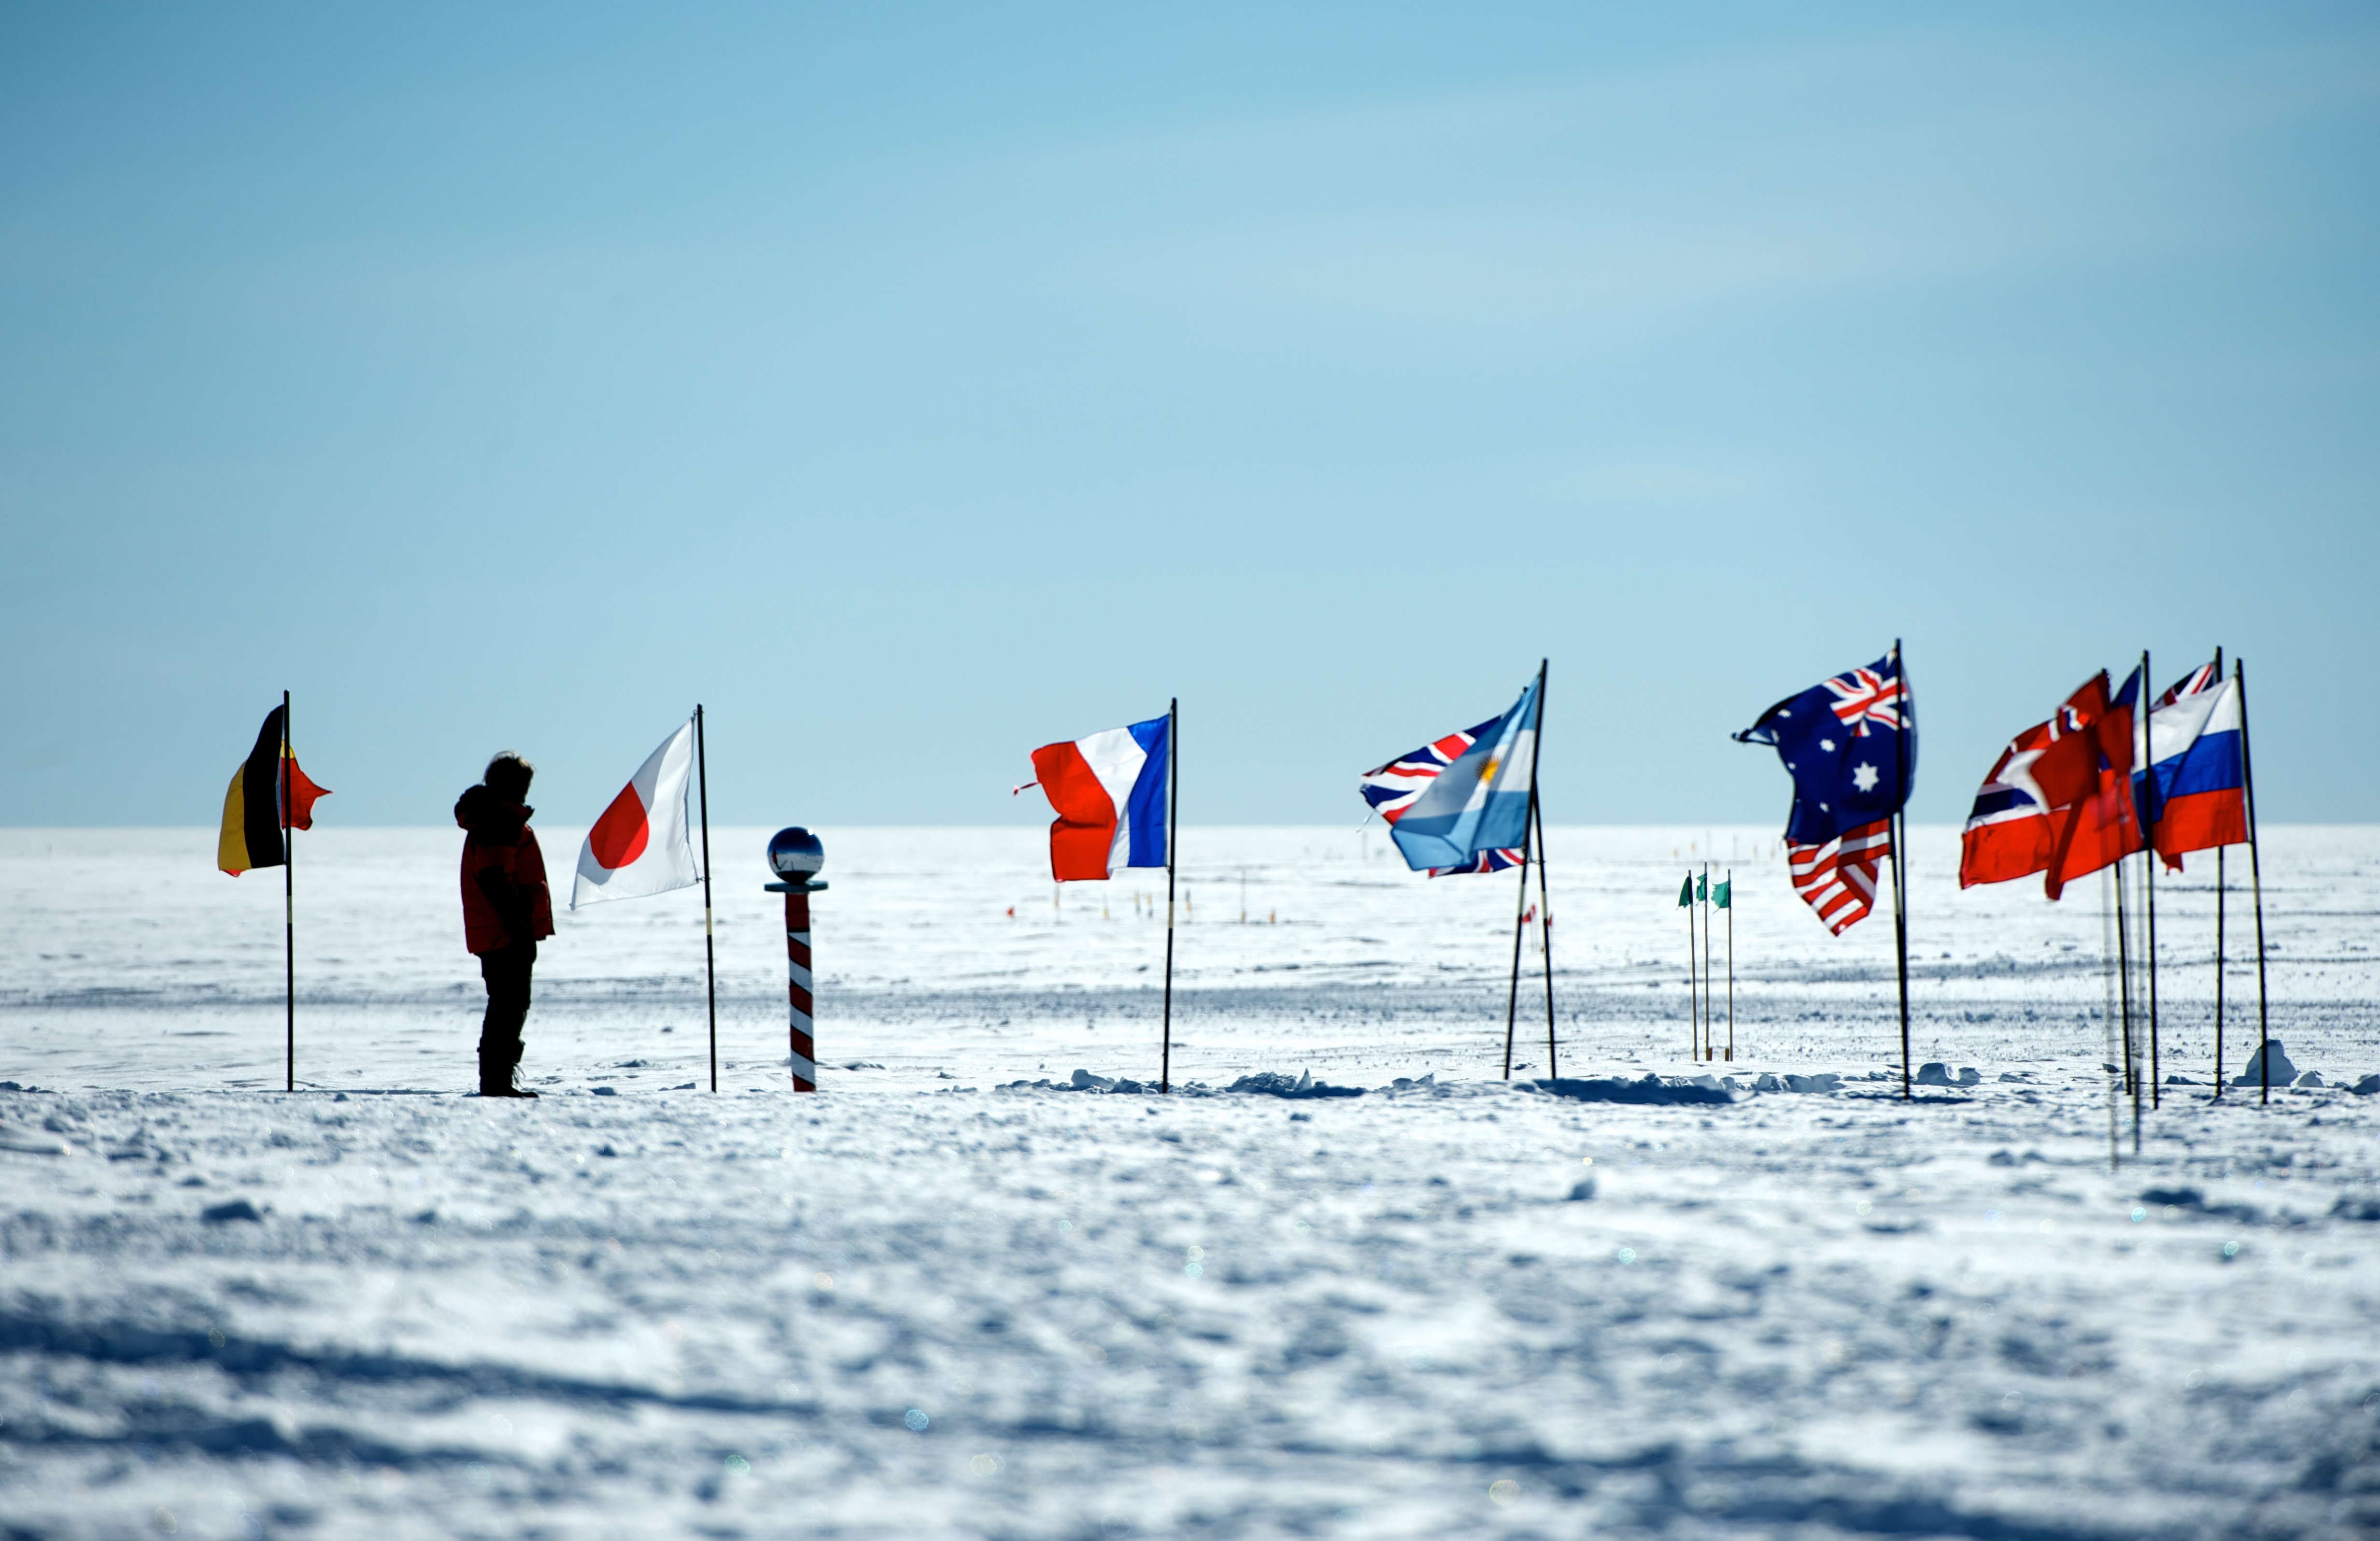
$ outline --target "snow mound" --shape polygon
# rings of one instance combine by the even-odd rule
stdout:
[[[72,1155],[73,1147],[69,1142],[46,1133],[0,1124],[0,1150],[34,1155]]]
[[[1314,1080],[1308,1073],[1303,1071],[1294,1082],[1283,1074],[1264,1072],[1240,1077],[1224,1090],[1228,1092],[1269,1096],[1287,1098],[1351,1098],[1364,1095],[1362,1088],[1332,1086]]]
[[[2281,1039],[2274,1038],[2269,1040],[2256,1054],[2251,1056],[2247,1068],[2231,1082],[2234,1086],[2289,1086],[2294,1082],[2298,1074],[2297,1067],[2287,1058]]]

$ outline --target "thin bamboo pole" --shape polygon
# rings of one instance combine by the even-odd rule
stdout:
[[[1734,907],[1730,868],[1726,878],[1728,923],[1727,931],[1727,1008],[1728,1032],[1727,1062],[1732,1063],[1735,1040],[1732,997],[1732,915]]]
[[[1686,880],[1686,902],[1684,905],[1689,924],[1689,1013],[1690,1060],[1698,1060],[1701,1027],[1697,1000],[1696,943],[1692,890],[1693,872],[1690,867]]]

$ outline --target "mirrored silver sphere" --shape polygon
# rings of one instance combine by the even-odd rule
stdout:
[[[776,831],[768,843],[768,858],[771,868],[780,878],[790,881],[807,880],[820,870],[824,859],[822,843],[815,834],[802,827],[789,827]]]

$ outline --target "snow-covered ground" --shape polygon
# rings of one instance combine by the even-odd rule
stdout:
[[[467,1099],[480,988],[459,942],[452,831],[323,831],[300,838],[297,1098],[283,1093],[279,874],[220,877],[208,831],[0,831],[0,1077],[36,1090],[0,1092],[0,1534],[14,1535],[1909,1535],[2069,1537],[2362,1535],[2380,1525],[2380,1098],[2325,1086],[2212,1104],[2213,863],[2158,886],[2159,1056],[2173,1084],[2110,1172],[2101,889],[1957,891],[1955,831],[1918,829],[1912,886],[1913,1058],[1979,1068],[1980,1084],[1900,1101],[1889,916],[1830,939],[1790,893],[1770,831],[1555,830],[1554,955],[1562,1084],[1547,1090],[1543,995],[1523,985],[1514,1084],[1500,1082],[1513,880],[1407,876],[1374,830],[1188,830],[1173,1005],[1175,1098],[1062,1091],[1075,1071],[1148,1080],[1157,1074],[1163,874],[1051,893],[1037,831],[828,831],[830,892],[815,899],[823,1095],[785,1091],[782,929],[753,831],[718,831],[721,1094],[708,1086],[699,897],[682,893],[565,916],[541,963],[527,1069],[541,1102]],[[2274,1036],[2331,1083],[2380,1072],[2380,831],[2270,831],[2265,880]],[[1736,874],[1733,1063],[1688,1062],[1682,869],[1709,856]],[[2244,855],[2231,864],[2228,1065],[2253,1046],[2255,989]],[[1682,1083],[1706,1072],[1843,1076],[1833,1093],[1694,1094]],[[1302,1073],[1362,1097],[1274,1097]],[[551,830],[549,865],[566,878],[577,832]],[[1597,1101],[1586,1077],[1658,1099]]]

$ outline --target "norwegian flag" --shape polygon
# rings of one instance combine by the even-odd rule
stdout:
[[[1856,667],[1772,706],[1737,741],[1773,746],[1794,781],[1794,797],[1786,832],[1793,887],[1836,935],[1871,913],[1876,890],[1876,868],[1892,851],[1891,816],[1905,805],[1917,759],[1913,704],[1897,648],[1870,665]]]
[[[1480,734],[1500,725],[1500,717],[1441,738],[1363,774],[1359,787],[1369,807],[1393,826],[1438,777],[1476,742]],[[1458,866],[1426,868],[1430,877],[1466,873],[1488,873],[1514,868],[1522,862],[1521,848],[1497,848],[1481,851],[1473,861]]]

